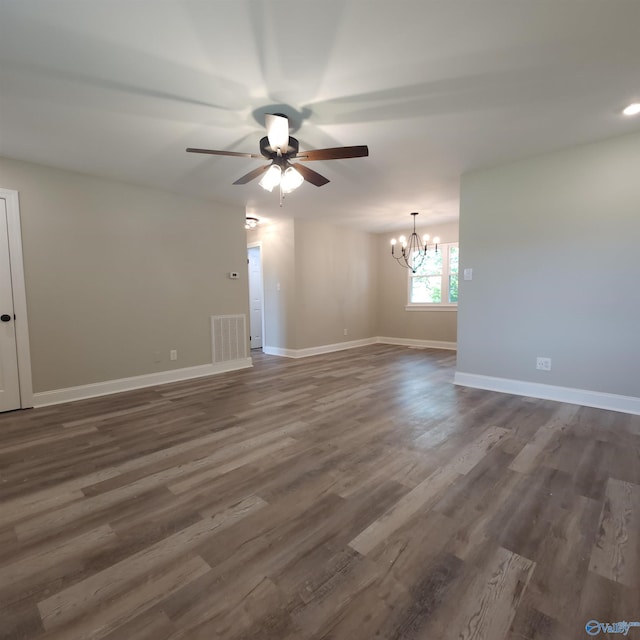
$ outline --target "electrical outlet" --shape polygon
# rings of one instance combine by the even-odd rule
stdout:
[[[345,328],[343,334],[345,336],[349,335],[348,334],[348,329]]]
[[[551,370],[551,358],[545,357],[537,357],[536,362],[536,370],[549,371]]]
[[[177,354],[177,350],[173,349],[175,350],[170,350],[170,360],[172,361],[176,361],[178,357]]]

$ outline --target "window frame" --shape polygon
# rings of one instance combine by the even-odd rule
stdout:
[[[408,269],[407,286],[407,303],[404,310],[411,311],[457,311],[458,302],[422,302],[420,303],[411,301],[412,285],[412,279],[416,277],[422,277]],[[448,298],[450,271],[450,248],[454,247],[459,249],[459,242],[450,242],[448,243],[439,243],[438,250],[443,252],[443,270],[441,276],[441,281],[442,291],[447,293]]]

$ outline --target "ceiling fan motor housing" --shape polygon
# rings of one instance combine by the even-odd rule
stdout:
[[[274,160],[278,157],[277,149],[273,149],[270,145],[267,135],[261,139],[259,145],[261,154],[266,158]],[[290,136],[288,143],[288,148],[287,152],[282,154],[283,158],[287,159],[296,155],[299,150],[299,143],[297,139]]]

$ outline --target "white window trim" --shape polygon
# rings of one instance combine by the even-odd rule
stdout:
[[[408,269],[407,286],[407,303],[405,307],[405,311],[446,311],[453,312],[457,311],[458,303],[445,302],[437,303],[410,303],[412,278],[413,276],[412,272]],[[443,262],[443,272],[442,276],[443,282],[448,282],[449,276],[449,268],[448,251],[450,246],[459,246],[458,242],[452,242],[448,243],[442,243],[438,246],[447,248],[447,260]]]
[[[455,312],[457,311],[458,305],[457,303],[409,303],[405,307],[405,311],[424,311]]]

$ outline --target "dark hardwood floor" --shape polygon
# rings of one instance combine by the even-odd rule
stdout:
[[[254,369],[52,407],[0,415],[0,637],[121,640],[208,639],[304,640],[441,639],[531,640],[587,638],[586,622],[640,621],[640,417],[453,386],[455,353],[377,345],[298,361],[256,354]],[[640,637],[640,629],[631,628],[628,637]]]

